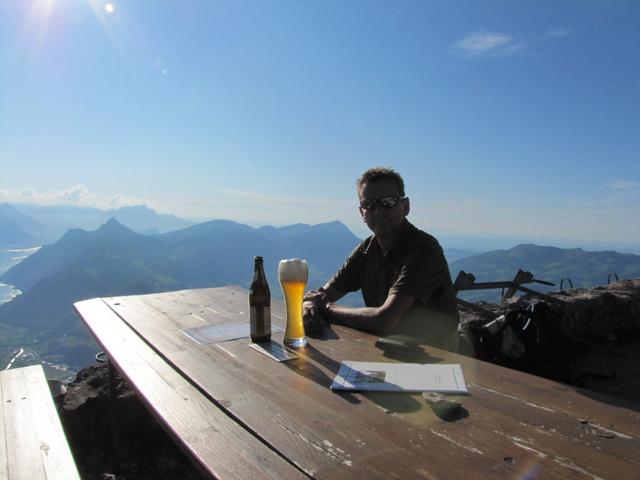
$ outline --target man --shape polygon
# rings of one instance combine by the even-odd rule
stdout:
[[[406,218],[410,210],[409,199],[405,196],[403,179],[395,170],[384,168],[374,168],[365,172],[357,181],[357,191],[360,203],[359,210],[363,220],[373,233],[354,250],[333,278],[317,291],[307,292],[303,306],[303,315],[307,331],[315,331],[325,323],[336,323],[377,334],[405,334],[424,339],[425,343],[453,351],[458,347],[458,317],[455,294],[442,249],[435,238],[412,225]],[[334,303],[347,293],[361,289],[366,307],[356,308],[344,306]]]

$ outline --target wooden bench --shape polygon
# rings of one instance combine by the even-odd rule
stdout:
[[[0,480],[29,480],[48,479],[71,480],[80,478],[63,430],[41,365],[0,371],[0,400],[2,407],[0,418]]]
[[[109,360],[126,380],[146,407],[205,476],[213,478],[263,479],[268,478],[307,478],[299,469],[266,445],[230,417],[210,398],[186,379],[144,341],[100,298],[76,303],[74,307],[108,356]]]

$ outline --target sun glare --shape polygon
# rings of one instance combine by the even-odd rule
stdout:
[[[34,0],[29,7],[29,12],[22,27],[21,35],[29,39],[38,50],[45,44],[45,39],[47,35],[48,31],[50,17],[54,8],[54,0]]]
[[[104,8],[106,12],[111,14],[112,13],[115,11],[115,6],[111,3],[106,3],[104,7]]]

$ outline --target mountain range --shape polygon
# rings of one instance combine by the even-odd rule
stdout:
[[[0,248],[26,248],[53,242],[57,240],[70,229],[77,228],[88,230],[95,230],[111,218],[115,218],[122,224],[139,233],[148,234],[163,233],[188,227],[194,223],[169,214],[159,214],[145,205],[127,206],[106,211],[95,208],[64,205],[46,206],[22,203],[13,204],[3,203],[0,207]]]
[[[50,234],[45,227],[38,223],[30,217],[22,213],[6,202],[0,205],[0,248],[32,247],[41,244]]]
[[[142,234],[134,231],[113,217],[96,230],[70,229],[56,242],[44,246],[1,275],[0,282],[14,286],[24,292],[11,301],[0,306],[0,353],[26,342],[35,346],[41,354],[68,364],[82,366],[89,362],[96,349],[72,308],[74,301],[93,297],[140,294],[172,290],[230,285],[248,286],[252,273],[254,256],[262,255],[272,296],[282,298],[276,275],[279,259],[296,257],[308,259],[310,273],[308,288],[318,288],[336,271],[350,252],[360,240],[338,221],[316,225],[299,224],[282,227],[267,226],[255,228],[227,220],[215,220],[164,233]],[[615,273],[619,278],[640,278],[640,256],[609,251],[598,252],[523,244],[510,249],[493,251],[469,256],[469,252],[450,251],[449,259],[450,271],[454,279],[460,270],[473,273],[478,281],[511,280],[519,268],[530,271],[539,279],[559,283],[562,278],[570,279],[575,288],[606,284],[608,275]],[[35,235],[44,225],[9,205],[0,205],[0,217],[21,228],[24,235]],[[462,292],[461,297],[470,300],[495,300],[500,291]],[[118,210],[124,215],[158,218],[141,208]],[[553,288],[534,284],[532,288],[543,291]],[[355,294],[351,301],[360,301]]]
[[[269,227],[255,228],[225,220],[215,220],[165,234],[143,235],[132,231],[114,219],[110,220],[94,232],[77,229],[69,230],[57,243],[44,246],[0,276],[0,281],[20,289],[23,293],[10,302],[0,306],[0,324],[35,332],[34,337],[41,344],[40,352],[51,355],[64,355],[64,362],[81,365],[95,353],[95,348],[72,309],[72,304],[78,300],[95,297],[150,293],[171,290],[220,286],[233,284],[248,287],[252,273],[254,256],[262,255],[273,297],[281,297],[276,275],[278,261],[282,258],[300,257],[308,260],[310,273],[309,286],[315,288],[323,284],[337,269],[359,241],[341,222],[312,225],[301,224],[280,228]]]

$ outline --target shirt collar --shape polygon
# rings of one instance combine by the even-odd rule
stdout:
[[[382,256],[392,256],[399,252],[403,251],[405,249],[408,237],[410,232],[416,228],[405,218],[402,225],[402,231],[392,249],[384,253],[376,239],[375,235],[370,236],[368,239],[368,243],[365,248],[364,253],[366,255],[368,254],[371,248],[378,249]]]

